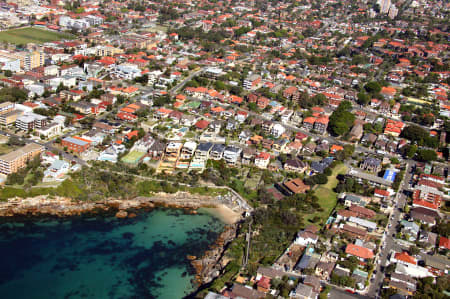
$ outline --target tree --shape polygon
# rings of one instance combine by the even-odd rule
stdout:
[[[437,159],[437,155],[436,151],[432,150],[424,149],[419,149],[417,153],[417,160],[425,162],[434,161]]]
[[[329,119],[329,124],[328,128],[331,133],[336,136],[341,136],[345,134],[349,131],[355,120],[355,116],[349,111],[347,111],[351,109],[351,103],[347,101],[343,101],[335,111],[331,115]]]
[[[364,87],[364,88],[368,93],[372,94],[376,94],[380,92],[381,90],[381,86],[378,82],[372,81],[370,82],[368,82]]]
[[[6,143],[10,146],[24,146],[25,144],[25,142],[21,139],[19,139],[19,138],[15,136],[12,136],[8,139],[8,143]]]
[[[364,105],[368,104],[370,100],[370,96],[366,93],[362,91],[357,94],[358,102],[360,105]]]

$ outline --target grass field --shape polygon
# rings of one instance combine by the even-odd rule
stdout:
[[[47,42],[59,40],[64,39],[74,39],[75,36],[65,33],[60,33],[43,29],[27,27],[27,28],[12,29],[0,32],[0,41],[5,42],[16,44],[21,44],[34,43],[39,44]]]
[[[347,167],[343,164],[338,164],[333,170],[332,175],[328,177],[328,181],[327,184],[318,187],[315,191],[316,196],[319,198],[318,202],[320,206],[325,210],[322,212],[315,213],[306,217],[308,220],[314,218],[312,217],[318,216],[325,221],[328,216],[336,205],[337,201],[337,194],[332,190],[337,186],[338,182],[336,177],[340,174],[345,174]]]

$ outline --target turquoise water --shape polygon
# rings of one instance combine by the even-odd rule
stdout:
[[[224,226],[221,220],[201,210],[197,215],[185,214],[183,210],[156,209],[150,212],[139,212],[136,218],[118,219],[111,217],[79,218],[73,219],[0,224],[0,295],[2,299],[17,298],[131,298],[182,298],[194,290],[191,283],[194,274],[186,255],[200,255],[213,243]]]

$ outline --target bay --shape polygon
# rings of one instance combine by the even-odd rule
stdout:
[[[187,214],[184,210],[159,208],[148,212],[138,212],[136,218],[118,219],[111,217],[82,217],[60,220],[44,220],[0,224],[0,292],[2,299],[15,298],[154,298],[169,299],[182,298],[194,290],[191,281],[195,274],[186,255],[201,256],[224,229],[224,223],[204,210],[199,210],[198,214]]]

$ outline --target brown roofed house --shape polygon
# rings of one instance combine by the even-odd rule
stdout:
[[[306,193],[309,189],[310,191],[310,186],[305,184],[300,178],[296,178],[283,183],[284,186],[293,194]]]

